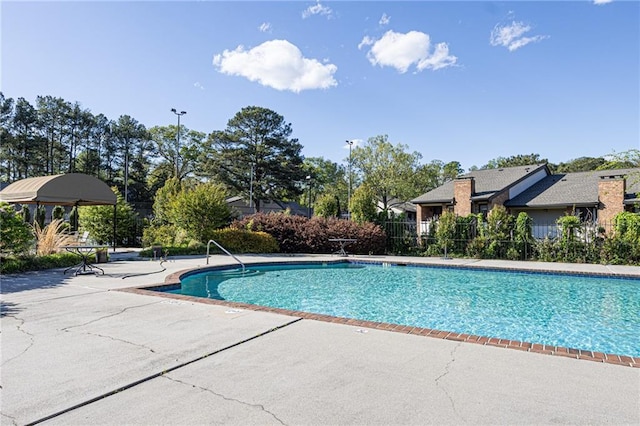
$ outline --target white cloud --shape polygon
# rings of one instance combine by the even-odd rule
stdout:
[[[277,90],[287,90],[297,93],[303,90],[318,89],[324,89],[336,86],[337,83],[333,76],[337,70],[337,66],[333,64],[323,64],[315,59],[304,58],[301,51],[294,45],[286,40],[272,40],[248,50],[239,45],[235,50],[227,50],[213,57],[213,64],[222,74],[241,76]]]
[[[385,13],[383,13],[383,14],[379,21],[379,24],[383,26],[388,25],[390,21],[390,16],[389,16]]]
[[[309,7],[302,12],[302,17],[306,19],[307,18],[314,15],[323,15],[329,18],[331,17],[333,12],[330,7],[322,5],[319,1],[314,5]]]
[[[258,28],[260,32],[266,32],[270,33],[272,28],[270,23],[267,22],[263,22]]]
[[[601,5],[610,3],[614,0],[593,0],[593,3],[596,5]]]
[[[514,21],[510,24],[506,25],[496,24],[491,33],[490,38],[490,44],[493,46],[504,46],[510,51],[514,51],[530,43],[540,41],[550,37],[546,35],[540,35],[529,37],[525,37],[524,34],[529,32],[532,28],[522,22]]]
[[[204,86],[199,82],[196,82],[192,85],[195,87],[201,90],[205,90]]]
[[[378,40],[365,36],[357,48],[361,49],[365,46],[372,46],[367,53],[367,57],[372,65],[389,66],[395,68],[401,73],[405,73],[413,64],[418,71],[429,69],[435,70],[455,65],[457,58],[449,54],[448,46],[445,42],[436,44],[434,53],[430,53],[431,43],[429,35],[418,31],[411,31],[405,34],[389,30]]]

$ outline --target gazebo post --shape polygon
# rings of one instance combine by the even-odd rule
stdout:
[[[75,212],[74,219],[74,229],[79,232],[79,216],[78,201],[76,201],[74,205]]]

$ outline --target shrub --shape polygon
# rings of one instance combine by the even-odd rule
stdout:
[[[157,244],[168,247],[169,246],[181,246],[176,241],[176,236],[178,233],[178,229],[173,225],[152,225],[144,229],[142,240],[143,247],[148,247],[152,245]]]
[[[337,196],[332,194],[327,193],[322,195],[318,197],[314,204],[314,215],[321,217],[337,217],[339,214],[340,205],[339,207],[339,200]]]
[[[65,253],[57,253],[44,256],[15,256],[3,258],[0,264],[0,273],[4,274],[17,273],[55,268],[69,267],[78,263],[78,258],[75,254],[63,252]]]
[[[449,211],[443,213],[440,217],[436,230],[436,238],[440,249],[445,250],[445,253],[453,248],[454,241],[456,233],[456,225],[457,221],[456,216],[453,212],[447,212]]]
[[[486,252],[486,256],[490,258],[505,258],[507,254],[507,250],[510,244],[513,227],[514,218],[506,210],[506,208],[500,205],[497,205],[492,208],[487,217],[487,225],[486,234],[488,242],[488,246]]]
[[[81,228],[89,232],[91,238],[99,244],[103,244],[111,242],[113,238],[113,206],[106,205],[104,206],[83,206],[79,208],[79,215]],[[125,202],[123,198],[119,193],[116,188],[112,188],[117,197],[116,208],[116,244],[119,245],[129,246],[134,244],[136,239],[136,226],[137,214],[129,204]]]
[[[227,228],[214,231],[212,239],[217,242],[230,252],[235,253],[277,253],[279,250],[278,243],[274,237],[265,232],[254,232],[243,229]],[[211,249],[218,250],[216,246],[212,244]]]
[[[46,210],[45,206],[38,206],[36,210],[36,223],[41,227],[39,228],[44,228],[44,226],[46,219]]]
[[[350,205],[350,210],[353,221],[358,223],[371,222],[375,221],[377,218],[376,198],[374,192],[366,185],[360,185],[354,192],[351,198]]]
[[[210,183],[198,185],[192,189],[183,190],[177,194],[170,202],[170,217],[175,225],[187,231],[189,238],[204,242],[212,238],[214,230],[221,228],[228,225],[231,219],[231,211],[226,201],[226,192],[222,186]]]
[[[549,262],[553,262],[557,261],[559,248],[559,244],[554,240],[545,237],[543,240],[539,240],[535,243],[534,248],[534,258],[539,261]]]
[[[212,239],[221,245],[227,250],[232,253],[277,253],[279,249],[277,242],[274,237],[264,232],[255,232],[244,229],[226,228],[213,231]],[[192,240],[181,246],[176,246],[166,243],[162,243],[163,249],[167,250],[169,255],[195,255],[206,254],[206,250],[207,244],[196,240]],[[153,253],[151,248],[140,251],[140,256],[152,257]],[[214,244],[210,244],[210,253],[219,253],[222,251]]]
[[[33,243],[34,237],[31,226],[24,221],[20,213],[16,212],[13,206],[1,201],[0,206],[0,255],[5,255],[12,254],[17,255],[22,254],[29,250]]]
[[[636,264],[640,263],[640,214],[628,212],[622,212],[615,216],[614,221],[614,231],[612,236],[609,236],[602,241],[601,257],[601,261],[612,264]]]
[[[64,207],[60,206],[61,205],[57,205],[53,208],[52,213],[52,218],[55,219],[64,219],[65,210]]]
[[[466,247],[466,255],[475,258],[480,259],[484,257],[486,241],[484,237],[476,237],[469,242]]]
[[[328,240],[334,238],[348,238],[357,239],[356,243],[349,245],[349,252],[360,254],[380,254],[384,252],[386,241],[385,233],[379,226],[368,222],[360,224],[355,222],[336,218],[327,218],[315,217],[310,219],[300,216],[293,216],[280,213],[258,213],[233,222],[231,228],[266,232],[275,238],[282,253],[330,253],[337,250],[336,244]]]

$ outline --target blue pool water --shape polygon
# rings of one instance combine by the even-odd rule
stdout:
[[[640,280],[599,277],[452,268],[387,266],[383,265],[342,263],[338,264],[314,264],[280,265],[251,267],[244,278],[236,271],[212,271],[193,274],[183,278],[181,289],[170,291],[176,293],[328,315],[412,326],[631,356],[640,356]]]

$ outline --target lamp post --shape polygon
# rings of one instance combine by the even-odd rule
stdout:
[[[307,213],[307,217],[310,218],[311,216],[311,193],[310,189],[311,177],[309,174],[307,177],[306,175],[307,184],[308,200]]]
[[[348,220],[352,219],[351,218],[350,213],[350,200],[351,196],[352,176],[351,170],[352,164],[351,166],[352,160],[352,150],[353,140],[346,140],[346,142],[349,146],[349,154],[348,175],[349,173],[348,180],[348,193],[347,210]]]
[[[186,111],[184,111],[178,112],[174,107],[170,110],[178,117],[177,140],[176,145],[176,155],[175,164],[176,178],[180,179],[179,174],[179,163],[180,135],[180,117],[185,114],[186,114]]]

